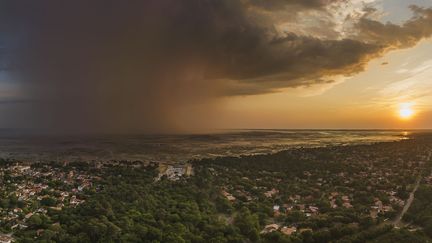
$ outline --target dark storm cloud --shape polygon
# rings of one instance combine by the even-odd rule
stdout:
[[[8,59],[7,51],[5,47],[1,46],[1,43],[0,46],[0,72],[6,70],[10,68],[10,67],[7,61],[8,61],[9,57]]]
[[[360,34],[350,39],[325,40],[310,36],[277,32],[273,25],[254,16],[250,9],[261,9],[265,11],[279,11],[282,6],[285,12],[294,16],[300,11],[327,11],[325,7],[329,4],[346,1],[302,0],[151,0],[129,1],[73,1],[43,0],[39,1],[1,0],[0,5],[0,37],[11,54],[0,58],[14,64],[11,75],[25,97],[35,102],[23,104],[19,113],[28,117],[32,126],[51,130],[70,131],[158,131],[176,128],[176,115],[181,106],[204,102],[210,97],[258,94],[275,91],[281,88],[314,85],[334,82],[328,75],[349,75],[363,70],[368,60],[381,54],[396,41],[406,42],[405,38],[415,41],[431,35],[416,33],[423,30],[417,26],[430,24],[430,18],[418,18],[399,28],[396,36],[393,29],[384,32],[384,38],[377,34],[391,27],[364,19],[359,24]],[[416,9],[419,15],[430,10]],[[199,114],[192,114],[199,120]]]
[[[226,72],[224,77],[228,77],[232,80],[236,80],[235,84],[230,91],[230,95],[238,95],[257,94],[265,92],[272,92],[280,88],[291,87],[305,86],[328,83],[330,81],[321,77],[328,75],[349,75],[363,70],[365,65],[370,58],[378,53],[382,48],[381,46],[348,39],[340,40],[323,40],[311,37],[303,37],[292,34],[283,38],[273,40],[266,45],[263,52],[250,54],[241,60],[235,59],[231,66],[233,70]],[[225,87],[231,87],[228,83]]]
[[[249,0],[248,3],[254,6],[260,7],[265,9],[276,10],[280,10],[284,8],[285,7],[293,7],[297,6],[306,9],[317,9],[322,8],[332,3],[343,2],[348,0],[275,0],[271,1],[267,0]]]

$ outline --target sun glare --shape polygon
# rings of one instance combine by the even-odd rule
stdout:
[[[412,107],[413,104],[411,103],[402,103],[401,105],[400,103],[399,113],[399,117],[402,119],[408,119],[412,118],[415,113],[415,112]]]

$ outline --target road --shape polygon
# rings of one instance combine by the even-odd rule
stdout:
[[[408,199],[405,204],[403,209],[399,215],[397,217],[392,223],[395,227],[403,227],[404,225],[404,223],[402,221],[402,219],[405,214],[409,209],[413,201],[415,196],[415,192],[416,192],[420,184],[422,178],[421,175],[419,175],[416,181],[415,187],[413,189],[410,194]],[[431,158],[432,154],[432,152],[429,152],[427,160],[427,162],[429,162]]]
[[[400,227],[404,226],[404,222],[403,224],[402,219],[403,217],[410,207],[414,199],[415,193],[417,190],[420,184],[420,182],[422,178],[421,176],[418,176],[414,189],[411,192],[401,212],[396,218],[393,222],[393,225],[396,227]]]

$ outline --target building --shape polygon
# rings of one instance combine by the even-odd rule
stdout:
[[[0,234],[0,243],[10,243],[14,241],[14,238],[9,234]]]
[[[259,233],[264,234],[265,234],[273,232],[278,230],[279,229],[279,225],[275,224],[268,224],[270,225],[266,225],[264,229]]]
[[[286,235],[290,235],[296,232],[297,230],[297,228],[295,227],[290,227],[284,226],[283,229],[282,227],[280,231],[282,231],[280,232]]]

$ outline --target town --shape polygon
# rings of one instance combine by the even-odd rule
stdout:
[[[34,224],[39,224],[46,216],[49,211],[59,211],[66,207],[76,207],[85,201],[85,190],[95,189],[94,183],[98,181],[100,177],[88,174],[78,168],[65,166],[51,166],[47,164],[34,164],[14,162],[4,162],[4,164],[0,169],[1,179],[0,181],[1,185],[0,192],[2,196],[0,203],[0,227],[3,229],[9,229],[13,231],[19,230],[23,230]],[[0,242],[11,242],[12,238],[11,234],[2,234]],[[53,227],[59,224],[57,222],[52,222]],[[40,229],[37,234],[41,234],[44,229]]]
[[[96,192],[102,188],[98,183],[101,179],[101,171],[106,167],[125,167],[138,169],[155,166],[158,168],[159,173],[155,180],[160,180],[163,176],[170,180],[175,181],[187,176],[193,175],[193,170],[190,164],[181,165],[181,164],[170,165],[165,163],[147,163],[140,161],[91,161],[91,163],[69,163],[65,161],[60,164],[52,163],[43,163],[39,162],[35,163],[12,161],[3,161],[0,168],[0,181],[1,185],[0,192],[2,196],[0,203],[0,226],[2,230],[9,233],[0,233],[0,243],[7,243],[13,241],[13,232],[26,229],[30,226],[35,226],[35,224],[41,224],[39,221],[46,219],[49,212],[63,210],[64,208],[75,207],[85,202],[85,198],[92,192]],[[50,222],[53,227],[58,226],[60,222]],[[43,233],[44,229],[38,229],[36,233],[40,235]]]
[[[273,154],[202,159],[179,164],[163,162],[145,163],[140,161],[40,162],[23,162],[4,159],[1,164],[0,242],[59,241],[66,239],[81,242],[92,242],[114,238],[124,242],[137,242],[151,238],[156,242],[169,242],[170,237],[179,237],[191,242],[204,242],[218,235],[216,228],[225,233],[221,242],[261,241],[292,242],[363,242],[367,239],[378,239],[402,234],[406,237],[420,237],[427,242],[428,236],[418,212],[420,203],[430,203],[425,199],[416,197],[417,193],[432,188],[432,151],[431,136],[419,136],[408,140],[367,145],[333,146],[317,148],[297,148]],[[170,235],[173,225],[183,228],[174,236]],[[199,238],[193,238],[193,234],[200,234]],[[206,232],[213,227],[215,232]],[[200,224],[208,225],[202,229]],[[88,233],[74,234],[83,231]]]
[[[244,207],[259,214],[260,235],[278,232],[288,236],[301,234],[306,231],[322,236],[323,243],[329,240],[332,231],[345,231],[353,233],[364,230],[373,226],[393,226],[397,228],[406,228],[412,231],[420,230],[418,226],[403,222],[404,216],[402,212],[406,213],[413,199],[410,194],[414,195],[419,185],[431,185],[432,159],[431,161],[432,145],[427,143],[419,144],[408,141],[398,143],[384,143],[372,145],[346,146],[312,149],[304,149],[288,151],[272,156],[271,161],[265,156],[238,158],[223,158],[208,162],[208,171],[214,178],[213,184],[217,184],[221,187],[220,195],[224,198],[219,206],[224,210],[227,223],[232,220],[230,211]]]

